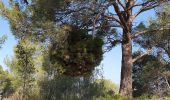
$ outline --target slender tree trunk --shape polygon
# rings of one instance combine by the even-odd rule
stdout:
[[[124,40],[122,42],[122,59],[121,74],[121,78],[120,87],[119,91],[120,95],[124,96],[128,96],[131,97],[132,95],[132,68],[133,64],[132,59],[132,45],[130,35],[131,34],[126,31],[123,31],[123,35],[124,39],[123,37]]]

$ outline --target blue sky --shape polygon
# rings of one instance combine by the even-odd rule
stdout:
[[[4,18],[0,17],[0,36],[5,35],[6,35],[8,39],[6,40],[5,44],[3,44],[1,49],[0,50],[0,65],[5,66],[3,62],[5,57],[8,56],[9,56],[9,57],[13,55],[13,47],[15,46],[16,42],[16,41],[10,30],[9,24]]]
[[[110,52],[104,54],[104,58],[102,62],[101,63],[102,66],[103,64],[104,76],[106,79],[111,79],[114,83],[119,84],[120,82],[120,76],[121,60],[121,48],[120,46],[116,46],[118,47],[114,47]],[[4,59],[6,56],[11,57],[13,54],[13,48],[17,42],[16,41],[10,30],[9,23],[4,18],[0,17],[0,36],[5,35],[7,35],[8,39],[7,40],[0,50],[0,65],[5,66],[4,62],[3,64]],[[145,22],[147,21],[149,17],[153,17],[154,15],[154,10],[149,11],[145,12],[141,15],[142,16],[137,17],[136,21],[135,19],[136,24],[141,21]],[[5,67],[4,68],[5,70]]]

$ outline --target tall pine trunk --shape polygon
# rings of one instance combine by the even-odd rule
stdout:
[[[132,68],[133,64],[132,59],[132,45],[130,35],[132,33],[125,31],[123,31],[123,36],[124,38],[122,42],[122,59],[121,74],[121,78],[120,87],[119,91],[120,95],[124,96],[128,96],[131,97],[132,95]]]
[[[122,59],[121,74],[121,78],[120,87],[119,91],[120,95],[125,96],[132,97],[132,69],[133,65],[132,54],[132,39],[131,37],[133,17],[132,14],[132,9],[129,8],[132,7],[135,3],[136,0],[125,0],[127,1],[126,6],[126,10],[125,14],[121,15],[120,16],[120,17],[122,20],[124,28],[123,29],[122,47]]]

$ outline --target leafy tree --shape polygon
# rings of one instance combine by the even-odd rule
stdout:
[[[0,94],[1,100],[4,100],[2,99],[8,97],[14,92],[14,88],[12,83],[12,79],[7,71],[3,71],[2,66],[0,66]]]
[[[103,87],[102,93],[103,91],[103,96],[105,97],[109,95],[110,96],[112,96],[118,93],[118,85],[114,84],[113,83],[111,80],[103,79],[100,80],[101,79],[96,80],[95,82],[103,85],[102,89]]]

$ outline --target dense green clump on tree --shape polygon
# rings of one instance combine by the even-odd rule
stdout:
[[[58,42],[53,43],[51,47],[49,52],[50,54],[50,59],[54,65],[54,67],[59,67],[58,70],[62,72],[63,69],[63,74],[72,76],[76,76],[92,72],[93,71],[95,67],[99,65],[102,59],[103,52],[102,48],[103,44],[103,40],[97,37],[91,37],[93,36],[87,33],[89,32],[84,29],[79,29],[75,27],[70,27],[70,30],[66,33],[67,35],[62,38],[59,39]],[[62,32],[61,34],[63,34]]]

